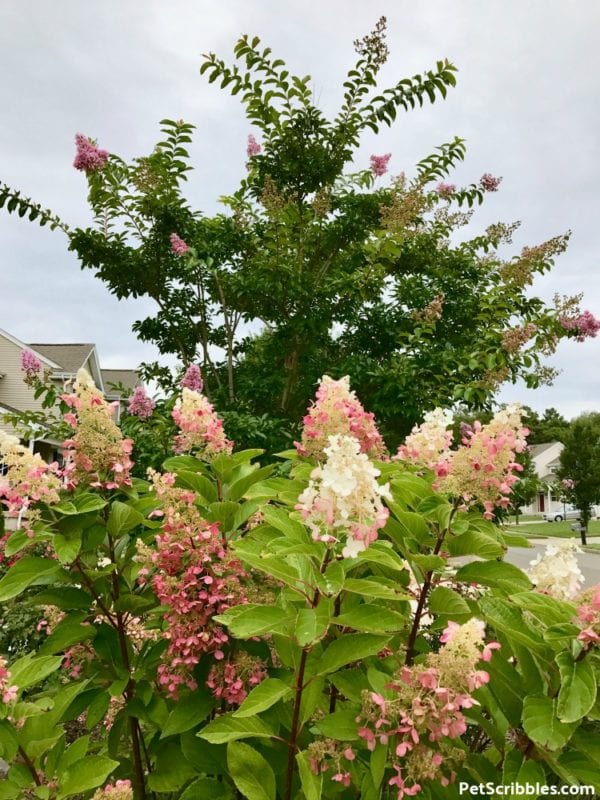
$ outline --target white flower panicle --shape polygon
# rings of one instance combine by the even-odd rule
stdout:
[[[571,600],[578,594],[585,579],[577,563],[576,553],[582,552],[575,542],[568,540],[564,540],[557,544],[552,543],[546,546],[545,552],[530,562],[530,568],[527,573],[537,591],[544,593],[563,600]]]
[[[360,452],[360,444],[354,437],[338,435],[329,436],[329,444],[324,450],[326,461],[314,469],[308,487],[299,497],[296,509],[300,511],[315,540],[332,544],[344,538],[343,557],[354,558],[372,542],[376,540],[378,530],[385,525],[390,511],[382,503],[382,497],[390,497],[388,484],[379,486],[376,479],[381,472],[373,466],[366,454]]]

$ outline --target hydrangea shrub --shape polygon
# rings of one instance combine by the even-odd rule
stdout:
[[[536,560],[529,574],[502,560],[507,547],[528,544],[494,524],[494,513],[510,495],[527,432],[517,406],[500,411],[488,425],[474,425],[453,448],[447,412],[430,413],[392,457],[346,380],[323,379],[296,448],[270,457],[258,450],[236,451],[215,409],[203,394],[200,374],[188,369],[171,412],[176,425],[171,456],[143,479],[131,476],[136,444],[121,435],[107,403],[84,372],[60,401],[72,436],[64,443],[65,464],[46,465],[8,436],[0,441],[6,470],[0,478],[0,502],[21,524],[3,539],[0,603],[20,598],[39,613],[40,646],[18,659],[4,653],[0,661],[0,754],[10,766],[0,790],[2,798],[125,800],[148,798],[282,800],[458,797],[458,782],[584,783],[599,786],[595,766],[600,709],[597,698],[600,634],[600,587],[585,588],[572,554],[555,550]],[[133,405],[143,409],[136,422],[149,425],[158,412],[138,394]]]

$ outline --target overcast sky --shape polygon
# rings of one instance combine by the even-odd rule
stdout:
[[[164,117],[183,118],[197,126],[188,196],[205,212],[215,211],[218,196],[232,192],[244,171],[247,125],[239,101],[198,75],[202,53],[213,51],[231,62],[234,41],[243,33],[257,34],[299,74],[311,73],[318,105],[333,112],[339,105],[343,76],[354,60],[353,40],[369,32],[381,14],[387,15],[390,58],[381,73],[381,86],[432,67],[438,59],[447,57],[459,67],[458,84],[445,100],[403,116],[377,138],[365,135],[358,158],[366,167],[370,153],[393,152],[390,169],[411,174],[413,165],[439,144],[457,135],[467,138],[468,156],[455,177],[457,183],[476,181],[484,171],[503,176],[501,191],[488,197],[471,224],[478,230],[497,220],[524,222],[515,239],[515,251],[572,228],[572,243],[551,274],[537,282],[536,291],[544,297],[585,292],[583,306],[600,316],[599,226],[600,154],[600,46],[600,4],[595,0],[429,0],[383,0],[377,5],[355,0],[222,0],[101,0],[98,4],[73,0],[1,0],[0,5],[0,178],[53,210],[71,225],[88,224],[85,177],[72,168],[76,131],[97,138],[100,146],[127,158],[148,154],[158,139],[158,121]],[[0,212],[0,327],[25,341],[96,341],[103,367],[130,367],[158,357],[154,347],[136,341],[130,324],[153,308],[143,301],[118,302],[89,271],[82,272],[63,235]],[[502,399],[518,399],[540,409],[553,405],[568,416],[600,407],[599,338],[580,344],[564,342],[550,363],[563,371],[554,386],[533,392],[513,386],[502,392]]]

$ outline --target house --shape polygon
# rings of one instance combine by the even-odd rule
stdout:
[[[117,411],[117,419],[123,403],[123,390],[119,390],[115,385],[121,386],[128,392],[141,383],[136,370],[105,370],[101,368],[96,346],[92,343],[25,343],[0,328],[0,429],[12,433],[12,427],[3,420],[3,414],[26,411],[37,412],[44,411],[41,400],[35,398],[33,389],[24,382],[21,361],[23,352],[32,351],[59,389],[66,388],[67,382],[74,380],[79,369],[84,368],[92,376],[93,380],[109,401],[121,401]],[[30,446],[46,458],[53,457],[59,443],[44,439],[42,429]]]
[[[565,446],[560,442],[556,441],[535,445],[531,445],[530,450],[535,472],[540,483],[540,489],[534,501],[528,506],[522,507],[521,511],[526,514],[532,514],[548,512],[560,512],[564,505],[552,488],[556,485],[556,474],[560,461],[560,454]]]

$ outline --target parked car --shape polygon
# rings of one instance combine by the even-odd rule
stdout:
[[[550,512],[544,512],[543,517],[544,521],[553,522],[561,522],[566,519],[568,520],[572,519],[575,520],[580,518],[580,512],[572,506],[568,505],[567,506],[558,510]]]

